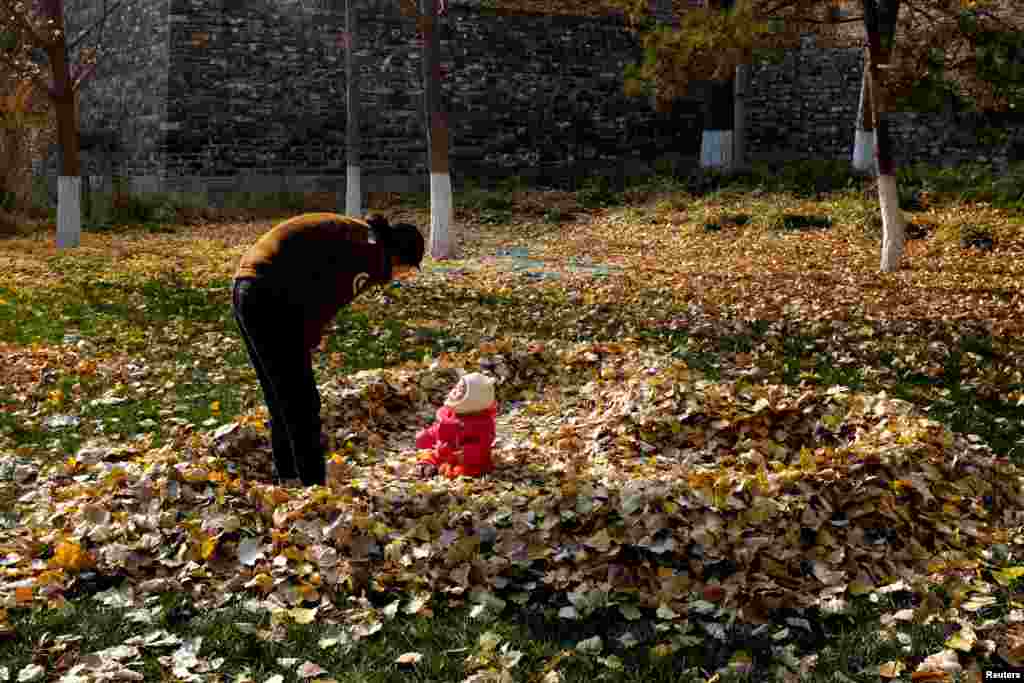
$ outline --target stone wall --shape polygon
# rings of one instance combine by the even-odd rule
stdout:
[[[752,67],[748,107],[748,153],[752,158],[849,159],[852,153],[862,67],[862,51],[857,48],[816,48],[808,35],[802,49],[789,52],[780,64],[763,64]],[[891,114],[895,157],[899,164],[922,162],[937,166],[950,166],[965,162],[991,163],[997,171],[1004,171],[1008,162],[1024,160],[1024,114],[965,113],[919,113],[902,111]]]
[[[131,177],[133,190],[182,190],[206,192],[213,204],[223,192],[338,191],[344,187],[346,115],[342,0],[149,0],[124,4],[114,24],[119,38],[81,94],[82,132],[106,142],[83,152],[83,175],[116,172]],[[511,14],[483,8],[482,0],[451,0],[441,39],[445,105],[450,117],[453,179],[507,175],[550,176],[580,168],[643,169],[645,160],[698,154],[701,123],[699,101],[681,101],[673,114],[656,114],[646,100],[627,98],[621,93],[624,64],[639,58],[637,39],[624,30],[620,19]],[[363,191],[424,190],[427,166],[419,42],[413,19],[401,15],[394,0],[353,0],[358,9]],[[751,158],[850,158],[859,93],[861,57],[858,49],[818,49],[808,39],[803,49],[788,52],[781,64],[753,66],[748,97],[748,152]],[[1002,165],[1019,157],[1022,139],[1020,122],[1001,121],[1009,134],[987,145],[973,133],[984,116],[897,115],[894,127],[897,160],[939,163],[980,160]],[[69,16],[69,34],[87,18]],[[55,176],[55,154],[51,153],[46,172]],[[667,0],[653,0],[664,12]]]
[[[162,123],[167,115],[169,61],[167,16],[170,0],[146,0],[142,2],[121,3],[105,26],[106,44],[112,50],[99,61],[96,73],[82,87],[79,100],[80,128],[86,140],[82,157],[82,175],[107,175],[116,167],[122,174],[136,178],[156,178],[162,170]],[[78,3],[80,12],[66,11],[68,35],[74,36],[93,22],[104,3]],[[102,139],[105,144],[89,145],[89,140]]]
[[[143,40],[117,44],[82,95],[82,131],[117,129],[121,145],[112,161],[86,149],[84,175],[115,162],[136,188],[208,191],[336,190],[344,185],[346,123],[344,53],[338,37],[344,26],[342,3],[336,0],[152,0],[128,5],[118,23]],[[624,97],[621,85],[624,65],[638,56],[637,40],[624,31],[620,20],[507,14],[481,8],[480,0],[451,0],[441,39],[445,105],[449,114],[453,176],[497,175],[604,162],[612,167],[663,154],[692,154],[699,144],[700,122],[696,105],[681,108],[674,114],[657,114],[646,101]],[[400,14],[393,0],[354,0],[358,9],[362,148],[361,162],[367,190],[421,189],[428,175],[421,77],[422,52],[413,20]]]

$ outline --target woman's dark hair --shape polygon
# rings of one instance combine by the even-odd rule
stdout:
[[[425,252],[425,243],[422,235],[416,226],[407,223],[389,224],[386,218],[378,214],[366,216],[365,221],[370,227],[377,243],[382,245],[390,254],[398,257],[401,264],[419,268]]]

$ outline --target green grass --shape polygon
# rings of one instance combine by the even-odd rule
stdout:
[[[280,672],[287,681],[298,680],[278,659],[289,658],[316,663],[339,681],[461,681],[475,669],[468,659],[481,653],[480,637],[487,632],[494,633],[509,650],[522,653],[512,671],[520,681],[525,673],[557,669],[566,681],[595,680],[633,682],[705,681],[702,672],[726,666],[737,652],[746,652],[753,666],[749,672],[727,672],[720,681],[764,681],[780,663],[818,652],[819,663],[810,681],[830,681],[837,672],[857,680],[885,661],[922,658],[939,650],[949,633],[943,625],[904,624],[898,630],[910,636],[911,653],[903,652],[901,642],[880,637],[879,615],[912,605],[896,592],[876,602],[856,598],[847,614],[818,616],[808,631],[799,626],[775,623],[759,628],[731,622],[729,610],[714,609],[681,630],[646,613],[634,621],[624,620],[615,607],[599,609],[581,620],[559,618],[553,610],[508,602],[500,613],[487,612],[474,619],[468,605],[449,607],[434,605],[435,614],[409,616],[401,610],[370,638],[321,647],[320,640],[336,634],[328,624],[302,625],[285,620],[283,642],[266,641],[255,632],[271,630],[273,617],[265,611],[253,612],[237,601],[220,608],[199,613],[184,595],[171,593],[147,598],[143,610],[152,616],[152,623],[141,624],[126,618],[130,609],[106,607],[86,592],[59,609],[10,611],[15,634],[0,642],[0,659],[15,672],[31,662],[53,665],[61,654],[40,646],[68,634],[82,639],[70,646],[83,654],[120,645],[131,637],[162,629],[184,640],[202,636],[201,658],[223,657],[220,672],[232,676],[246,671],[261,681]],[[158,660],[170,648],[143,648],[141,664],[132,667],[151,680],[160,680],[163,669]],[[602,651],[588,654],[575,649],[577,642],[600,635]],[[414,667],[400,665],[394,660],[406,652],[421,652],[424,658]],[[700,624],[720,624],[723,640],[715,639]],[[375,594],[374,603],[381,608],[399,596]],[[670,657],[654,651],[654,645],[674,643]],[[1005,593],[994,610],[1008,610]],[[621,638],[628,632],[637,643],[631,645]],[[92,591],[110,587],[100,581]]]

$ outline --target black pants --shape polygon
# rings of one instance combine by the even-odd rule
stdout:
[[[300,478],[304,485],[325,484],[325,447],[321,438],[320,397],[313,374],[311,354],[303,339],[303,313],[259,280],[242,278],[235,281],[233,289],[233,310],[250,358],[258,377],[271,418],[271,435],[275,467],[278,479]]]

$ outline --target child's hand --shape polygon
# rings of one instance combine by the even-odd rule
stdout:
[[[465,474],[464,467],[460,465],[443,464],[440,468],[440,473],[446,477],[454,479]]]

